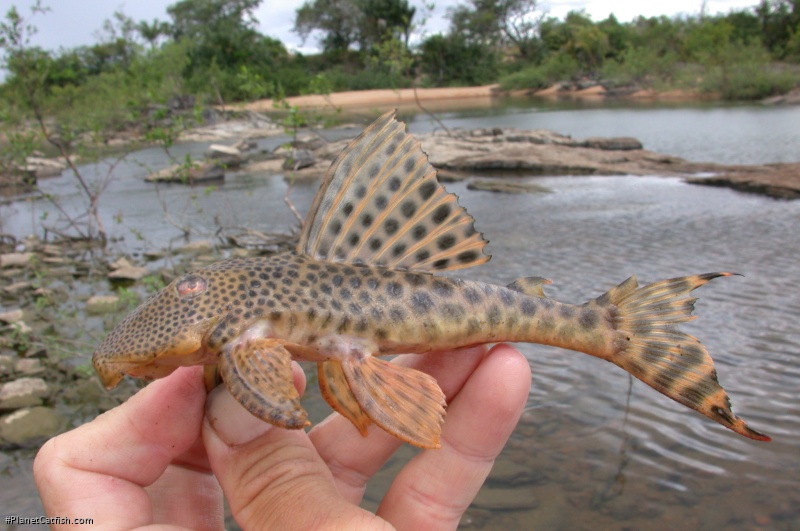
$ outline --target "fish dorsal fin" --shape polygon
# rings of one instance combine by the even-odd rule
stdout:
[[[458,204],[456,195],[447,192],[436,179],[436,171],[430,164],[418,141],[406,132],[404,124],[397,122],[394,111],[382,115],[345,148],[331,165],[310,209],[296,252],[321,260],[355,264],[367,264],[396,269],[423,271],[454,270],[486,262],[491,258],[482,251],[487,242],[473,227],[474,219]]]

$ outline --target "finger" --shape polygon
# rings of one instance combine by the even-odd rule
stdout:
[[[121,405],[76,429],[49,440],[40,450],[34,462],[34,477],[47,513],[52,515],[79,516],[91,515],[106,528],[143,525],[154,521],[149,498],[143,487],[151,484],[159,478],[173,459],[186,453],[199,437],[205,394],[198,368],[177,369],[171,376],[152,383]]]
[[[490,471],[496,457],[502,449],[517,423],[525,405],[530,389],[531,376],[528,362],[519,352],[507,345],[495,346],[469,379],[460,393],[450,405],[442,436],[442,448],[421,452],[398,474],[378,509],[378,514],[399,529],[418,529],[423,528],[456,529],[462,515],[476,495]]]
[[[358,504],[363,496],[367,482],[383,465],[402,443],[376,426],[370,426],[368,436],[363,438],[355,427],[345,418],[338,414],[333,414],[313,429],[309,435],[317,450],[332,472],[339,492],[351,503]],[[399,356],[392,361],[423,371],[434,376],[445,394],[449,403],[457,395],[469,376],[480,362],[487,351],[485,345],[471,348],[420,355],[411,355]]]
[[[377,520],[374,516],[346,502],[338,495],[330,472],[303,430],[290,430],[274,427],[252,415],[238,403],[224,386],[220,386],[209,394],[203,429],[203,439],[211,466],[218,478],[233,515],[241,527],[246,529],[317,528],[327,522],[347,523],[347,527],[354,528],[361,523]]]

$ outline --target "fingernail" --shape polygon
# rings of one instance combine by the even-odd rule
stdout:
[[[269,431],[272,426],[253,415],[248,411],[231,395],[226,386],[220,384],[208,395],[205,415],[213,432],[229,446],[241,445],[249,442]]]

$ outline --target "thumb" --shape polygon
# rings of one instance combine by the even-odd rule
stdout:
[[[211,467],[218,479],[236,520],[243,529],[284,528],[315,528],[330,522],[327,518],[337,518],[339,522],[345,522],[362,510],[346,503],[337,491],[331,473],[303,430],[288,430],[272,426],[252,415],[236,401],[224,385],[209,393],[202,431],[203,439]]]

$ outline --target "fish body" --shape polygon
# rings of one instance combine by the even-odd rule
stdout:
[[[675,325],[692,319],[693,302],[688,293],[724,272],[670,279],[639,288],[634,277],[580,306],[548,299],[542,286],[550,282],[537,276],[519,279],[504,287],[435,274],[487,262],[482,235],[474,230],[472,217],[441,186],[419,145],[388,112],[352,141],[334,162],[312,205],[296,250],[267,257],[228,259],[178,278],[123,320],[94,352],[93,363],[106,388],[115,386],[125,374],[145,378],[165,377],[179,366],[201,364],[218,373],[233,394],[252,414],[279,426],[297,429],[309,424],[291,378],[291,360],[317,362],[321,392],[330,405],[365,434],[371,423],[420,448],[437,448],[444,416],[444,396],[431,376],[381,360],[377,356],[404,353],[426,353],[500,341],[540,343],[580,351],[616,364],[652,387],[748,438],[770,440],[733,414],[727,394],[719,385],[711,358],[698,340],[677,330]]]

